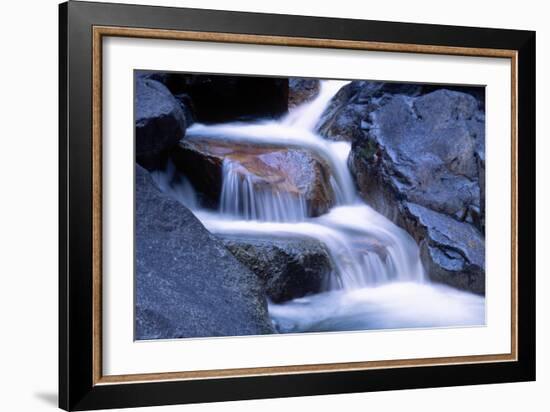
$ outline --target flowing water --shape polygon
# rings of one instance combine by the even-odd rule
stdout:
[[[324,244],[331,258],[332,270],[323,292],[279,304],[269,303],[269,314],[279,332],[301,332],[471,325],[481,325],[485,323],[484,298],[445,286],[433,284],[425,278],[417,244],[407,233],[367,205],[359,197],[347,165],[348,156],[351,148],[349,143],[325,140],[313,131],[331,99],[346,82],[338,81],[322,81],[320,90],[316,98],[297,107],[281,120],[243,123],[239,122],[214,125],[194,124],[187,132],[185,139],[217,142],[259,148],[263,147],[301,150],[310,153],[326,167],[334,204],[328,212],[311,218],[305,197],[298,193],[278,189],[279,181],[267,186],[245,168],[240,161],[227,157],[223,163],[223,179],[219,211],[200,209],[191,185],[182,177],[175,194],[180,201],[193,210],[208,230],[214,233],[256,237],[313,238]],[[155,179],[165,190],[169,184],[158,174]]]

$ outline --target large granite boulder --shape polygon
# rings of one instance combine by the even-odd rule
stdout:
[[[484,293],[484,116],[483,105],[473,91],[469,93],[431,86],[432,90],[428,92],[425,86],[361,82],[353,82],[336,95],[323,117],[320,132],[328,138],[353,141],[349,165],[362,197],[374,208],[408,231],[420,245],[422,261],[430,278],[478,293]]]
[[[219,240],[209,233],[192,213],[181,204],[157,189],[146,170],[137,165],[136,173],[136,339],[164,339],[194,337],[251,335],[274,333],[267,311],[267,304],[261,280],[230,253]]]
[[[373,177],[378,176],[381,180],[389,183],[402,198],[454,217],[458,220],[479,224],[480,200],[479,173],[476,156],[477,136],[469,123],[477,123],[475,100],[465,94],[440,90],[413,100],[400,96],[394,97],[376,111],[370,113],[370,122],[363,122],[363,130],[367,131],[365,138],[355,140],[351,161],[362,193],[374,183]]]
[[[151,78],[136,76],[135,81],[135,136],[136,144],[135,151],[137,160],[147,166],[176,145],[185,134],[187,122],[184,110],[181,104],[163,84]]]
[[[281,238],[277,237],[261,238],[244,237],[233,235],[224,235],[222,239],[224,244],[234,255],[237,259],[251,270],[262,280],[268,297],[276,303],[320,292],[324,289],[332,269],[330,257],[324,245],[317,240],[304,238]]]
[[[306,150],[265,146],[252,146],[245,143],[227,142],[219,140],[194,138],[183,140],[173,155],[173,160],[178,170],[188,177],[197,191],[202,195],[203,204],[218,209],[222,190],[224,162],[232,162],[236,174],[242,179],[248,179],[257,194],[264,191],[304,199],[308,216],[318,216],[327,212],[334,202],[334,196],[328,172],[329,168],[319,159]]]

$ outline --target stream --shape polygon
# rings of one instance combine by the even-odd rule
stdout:
[[[418,245],[407,233],[373,209],[360,198],[346,162],[351,148],[350,143],[327,140],[315,133],[316,125],[333,96],[348,82],[328,80],[322,82],[317,97],[293,109],[282,119],[258,122],[238,122],[212,125],[194,124],[187,131],[185,140],[219,142],[225,145],[237,144],[255,148],[270,147],[293,148],[308,152],[321,161],[329,182],[332,204],[327,212],[313,218],[305,197],[290,190],[280,190],[282,184],[274,179],[271,187],[258,183],[257,176],[248,172],[237,158],[228,156],[223,162],[221,198],[218,210],[201,208],[191,185],[186,179],[181,180],[179,186],[170,188],[177,199],[189,207],[209,231],[215,234],[271,238],[312,238],[322,243],[328,252],[332,265],[332,269],[323,292],[277,304],[269,301],[269,313],[276,330],[282,333],[464,326],[485,325],[485,301],[484,297],[432,282],[426,277],[419,255]]]

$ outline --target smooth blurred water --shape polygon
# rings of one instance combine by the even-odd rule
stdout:
[[[245,173],[239,163],[227,159],[223,160],[223,180],[220,204],[220,214],[243,218],[247,220],[254,220],[284,222],[291,222],[304,221],[308,216],[307,203],[304,195],[273,190],[268,187],[258,187],[255,176]]]
[[[330,80],[332,81],[321,81],[319,92],[315,98],[298,106],[282,119],[283,124],[292,126],[298,129],[307,130],[314,130],[318,123],[324,111],[334,96],[341,88],[350,83],[350,81]]]
[[[275,326],[280,333],[364,330],[464,326],[479,326],[485,324],[485,301],[483,297],[454,289],[447,286],[427,283],[405,282],[396,282],[377,286],[346,291],[338,290],[304,297],[281,304],[270,304],[269,311]]]
[[[335,142],[326,140],[314,133],[308,129],[303,129],[278,121],[266,121],[255,123],[245,123],[237,122],[214,125],[193,124],[186,133],[185,139],[191,140],[198,139],[202,141],[206,140],[225,142],[233,142],[237,144],[245,144],[274,147],[302,149],[307,150],[326,163],[333,178],[336,189],[341,195],[342,202],[353,202],[356,197],[356,189],[347,165],[347,158],[352,146],[347,142]]]
[[[187,177],[177,173],[174,165],[171,160],[167,162],[166,170],[162,171],[157,170],[151,172],[151,176],[160,190],[171,193],[171,196],[190,209],[195,210],[199,209],[199,204],[195,190],[187,178]]]
[[[424,272],[418,254],[418,249],[415,242],[407,233],[365,204],[357,203],[349,206],[335,207],[327,214],[317,218],[312,218],[302,222],[269,222],[253,220],[239,220],[232,218],[220,218],[219,214],[208,212],[196,212],[198,217],[209,231],[219,234],[236,234],[254,237],[262,236],[266,238],[275,237],[299,237],[317,239],[325,245],[331,258],[333,270],[326,284],[328,290],[344,289],[349,290],[371,286],[392,281],[410,281],[423,282]]]
[[[481,325],[485,322],[484,297],[429,282],[425,277],[417,243],[404,231],[362,201],[359,197],[347,165],[351,145],[347,142],[335,142],[323,139],[313,131],[333,95],[348,82],[334,81],[323,81],[318,95],[315,99],[296,108],[280,120],[246,123],[238,122],[214,125],[195,124],[188,129],[185,139],[275,147],[305,149],[325,163],[334,195],[334,207],[327,213],[319,217],[308,217],[306,202],[302,197],[257,185],[254,176],[243,171],[239,164],[229,159],[224,160],[222,190],[219,211],[200,209],[185,180],[179,190],[180,200],[192,209],[208,230],[218,234],[238,234],[242,236],[313,238],[324,244],[331,258],[332,269],[324,292],[279,304],[269,303],[269,312],[276,327],[282,333],[373,329]]]

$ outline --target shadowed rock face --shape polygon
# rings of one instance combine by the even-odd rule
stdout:
[[[258,277],[236,259],[223,245],[220,241],[208,232],[189,210],[179,203],[161,192],[155,187],[147,171],[136,165],[136,339],[165,339],[191,337],[252,335],[274,333],[267,311],[267,305],[262,284]]]
[[[288,99],[288,108],[290,109],[315,98],[319,92],[320,88],[320,83],[318,79],[296,78],[290,78],[288,81],[289,94]]]
[[[184,105],[188,106],[195,121],[202,123],[216,123],[240,120],[248,120],[262,118],[276,118],[286,114],[288,107],[288,79],[280,78],[255,77],[218,75],[204,75],[181,73],[155,72],[142,72],[142,75],[162,82]]]
[[[222,186],[223,163],[224,159],[231,161],[238,165],[236,171],[244,176],[252,176],[255,187],[259,190],[263,189],[298,196],[305,198],[310,216],[317,216],[326,212],[333,204],[333,192],[329,182],[330,177],[327,173],[328,168],[318,159],[308,152],[303,150],[264,146],[251,146],[244,144],[232,143],[203,139],[193,139],[180,142],[179,149],[173,153],[173,159],[176,166],[180,171],[190,178],[196,190],[203,194],[203,204],[214,208],[218,208]]]
[[[472,96],[477,93],[466,93],[443,89],[427,92],[425,87],[414,85],[394,85],[366,82],[352,82],[337,95],[323,116],[320,131],[328,139],[353,141],[349,164],[361,194],[370,205],[409,232],[420,245],[422,260],[430,279],[484,294],[485,275],[484,270],[484,151],[485,129],[483,104]]]
[[[165,86],[156,80],[137,76],[135,82],[135,88],[136,157],[138,161],[146,164],[175,146],[184,135],[187,125],[185,114],[181,105]]]
[[[267,295],[273,302],[277,303],[315,293],[319,293],[324,289],[325,283],[331,271],[331,260],[325,247],[318,241],[311,239],[294,238],[290,239],[276,238],[264,238],[260,239],[247,237],[225,236],[222,239],[226,247],[233,253],[236,258],[258,276],[263,282]]]

